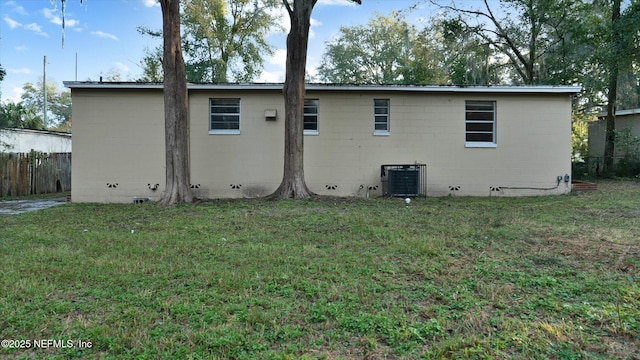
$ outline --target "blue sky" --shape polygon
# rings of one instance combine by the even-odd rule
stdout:
[[[153,29],[161,29],[161,11],[155,0],[85,0],[81,6],[79,0],[67,0],[65,42],[62,49],[62,33],[59,1],[43,0],[0,0],[0,63],[8,73],[1,85],[2,101],[18,101],[24,82],[36,83],[43,75],[43,56],[47,56],[47,81],[56,83],[59,90],[63,88],[62,81],[76,80],[76,55],[77,59],[77,81],[98,80],[99,76],[113,70],[118,71],[124,80],[133,80],[141,74],[139,63],[145,47],[155,47],[160,42],[138,34],[137,27],[144,26]],[[308,67],[311,72],[320,62],[325,42],[337,34],[339,27],[366,23],[376,12],[387,15],[394,10],[404,9],[418,2],[425,4],[419,0],[362,0],[363,4],[358,6],[343,0],[320,0],[312,15],[312,34],[309,45]],[[268,40],[277,50],[274,57],[267,59],[263,75],[258,81],[267,82],[280,82],[284,81],[285,32],[269,34]],[[430,14],[427,6],[412,15],[415,21]],[[282,23],[289,21],[283,11]]]

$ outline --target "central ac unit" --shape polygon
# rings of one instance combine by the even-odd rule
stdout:
[[[416,196],[420,195],[420,171],[416,168],[402,168],[400,169],[392,169],[388,170],[388,193],[392,196]]]

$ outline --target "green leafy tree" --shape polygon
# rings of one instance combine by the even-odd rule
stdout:
[[[101,71],[99,74],[100,79],[104,81],[111,82],[118,82],[125,81],[124,79],[123,81],[123,76],[119,70],[115,68],[110,68],[110,69],[105,72],[106,71]]]
[[[158,47],[153,49],[147,47],[144,51],[144,55],[143,58],[140,62],[140,67],[142,68],[143,72],[142,76],[136,81],[141,82],[163,82],[162,69],[162,48]]]
[[[218,82],[226,82],[230,80],[240,82],[253,80],[260,74],[265,57],[273,53],[272,47],[266,42],[265,38],[269,31],[275,28],[279,28],[275,12],[270,11],[280,4],[279,0],[184,0],[183,18],[184,34],[184,49],[187,60],[187,70],[190,80]]]
[[[33,107],[27,106],[22,102],[16,103],[10,102],[0,106],[0,128],[16,128],[40,130],[46,129],[45,128],[42,118]]]
[[[44,127],[53,127],[62,126],[71,119],[72,110],[71,95],[69,91],[58,91],[56,84],[50,81],[47,85],[47,122],[50,124],[43,124]],[[43,105],[43,88],[41,80],[36,84],[29,82],[25,83],[22,88],[23,92],[21,96],[23,107],[37,113],[43,119],[42,115]]]
[[[346,26],[340,27],[339,34],[335,39],[327,43],[325,53],[318,71],[321,80],[334,83],[379,84],[396,84],[405,82],[403,70],[408,66],[409,58],[409,41],[415,42],[417,35],[416,27],[410,25],[395,12],[389,16],[377,15],[369,21],[367,25]]]
[[[446,83],[447,79],[443,64],[444,59],[435,40],[437,36],[430,28],[419,32],[415,26],[408,24],[401,14],[393,12],[388,17],[378,14],[370,20],[367,25],[349,26],[340,27],[339,35],[328,43],[318,72],[321,80],[332,83],[383,84],[421,84]]]
[[[438,32],[435,27],[429,26],[420,31],[409,39],[409,46],[407,63],[403,69],[403,78],[405,84],[446,84],[452,82],[450,75],[447,72],[446,62],[447,58],[447,53],[442,50],[442,34]]]
[[[572,132],[571,136],[572,152],[572,161],[577,162],[584,160],[588,155],[588,126],[589,122],[597,120],[595,116],[586,114],[583,112],[572,111]]]
[[[555,72],[566,72],[566,63],[558,63],[559,68],[550,68],[547,60],[554,51],[568,51],[571,39],[567,37],[561,37],[580,19],[582,2],[573,0],[499,0],[499,6],[491,6],[488,0],[483,0],[478,8],[463,8],[452,5],[440,6],[447,11],[449,21],[456,21],[460,26],[459,33],[467,37],[477,37],[476,41],[502,57],[502,62],[507,65],[512,83],[534,84],[549,83]],[[503,16],[496,12],[499,7]],[[500,61],[498,57],[494,57],[494,61]]]
[[[261,73],[265,58],[273,53],[273,49],[265,39],[270,30],[281,28],[273,8],[280,5],[280,0],[183,0],[182,25],[184,32],[182,40],[187,78],[191,82],[248,82],[253,80]],[[143,75],[138,81],[153,81],[163,76],[159,70],[162,59],[157,50],[146,50],[141,63]],[[138,32],[157,38],[163,34],[140,26]]]
[[[450,19],[439,19],[434,22],[435,33],[439,35],[440,43],[439,52],[444,58],[442,62],[450,83],[461,85],[482,85],[497,84],[501,82],[501,75],[504,71],[504,65],[495,60],[497,55],[495,49],[481,38],[468,31],[464,23],[457,18]]]

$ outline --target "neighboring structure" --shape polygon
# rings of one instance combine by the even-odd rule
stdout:
[[[606,129],[606,114],[600,114],[597,121],[589,124],[588,133],[588,137],[589,141],[588,145],[589,157],[603,157],[604,152]],[[629,135],[640,139],[640,107],[639,109],[619,110],[616,111],[616,131],[627,131],[624,129],[628,129]],[[621,151],[625,150],[617,146],[614,157],[620,157],[624,155]]]
[[[310,190],[323,195],[352,196],[380,196],[384,191],[396,194],[498,196],[565,194],[570,191],[571,155],[571,99],[579,87],[480,87],[308,85],[305,108],[305,177]],[[163,92],[161,84],[77,82],[65,82],[72,92],[74,129],[72,200],[82,202],[129,202],[142,198],[158,199],[163,191],[165,168]],[[189,109],[191,180],[195,195],[208,198],[256,197],[271,194],[282,180],[284,144],[284,104],[281,84],[189,84]]]
[[[42,130],[20,129],[6,128],[8,129],[0,129],[0,152],[19,153],[26,153],[33,150],[38,152],[51,153],[67,153],[72,152],[72,134],[66,133]]]

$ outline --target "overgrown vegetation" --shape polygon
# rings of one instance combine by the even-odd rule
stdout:
[[[615,132],[615,143],[618,150],[622,155],[617,161],[615,169],[615,174],[618,176],[629,177],[640,176],[640,138],[633,135],[630,128],[625,128]]]
[[[70,204],[17,216],[0,216],[1,279],[0,324],[2,339],[39,339],[72,340],[73,348],[0,349],[0,358],[155,358],[198,359],[479,358],[634,359],[640,357],[640,226],[640,182],[600,182],[596,192],[557,197],[501,198],[415,198],[408,207],[401,199],[318,199],[301,201],[223,200],[164,208],[154,204],[128,205]],[[91,342],[92,348],[77,347],[78,341]]]

